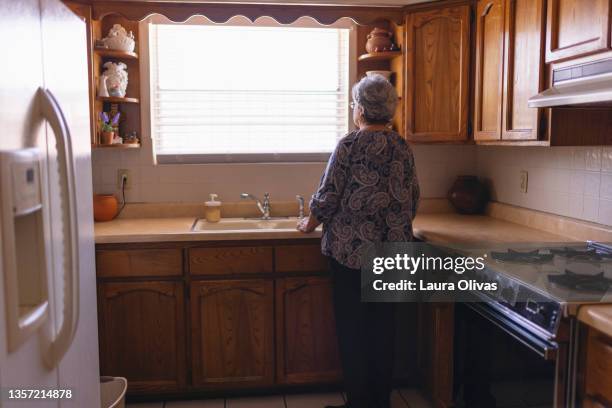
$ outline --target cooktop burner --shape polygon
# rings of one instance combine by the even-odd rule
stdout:
[[[569,270],[566,270],[564,274],[554,274],[548,275],[548,280],[552,283],[558,284],[565,287],[576,290],[594,292],[606,292],[612,283],[612,280],[605,277],[603,272],[593,275],[589,275],[576,273]]]
[[[604,253],[597,251],[595,248],[577,249],[567,247],[563,248],[550,248],[550,251],[552,254],[561,256],[571,260],[582,261],[593,261],[612,260],[612,254]]]
[[[545,263],[551,261],[553,258],[554,254],[550,253],[544,253],[539,250],[527,251],[519,251],[511,249],[508,249],[507,252],[491,252],[491,256],[496,260],[504,262],[525,263]]]

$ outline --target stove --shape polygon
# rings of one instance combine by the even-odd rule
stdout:
[[[560,319],[568,314],[570,305],[586,303],[612,302],[612,259],[612,246],[591,242],[573,244],[533,244],[489,249],[483,248],[468,251],[474,256],[486,256],[486,269],[474,272],[472,277],[480,282],[497,283],[498,288],[497,292],[479,292],[475,294],[478,301],[487,303],[489,308],[493,308],[533,331],[541,338],[550,341],[556,339]]]
[[[465,304],[471,309],[541,357],[555,364],[555,386],[554,407],[572,406],[575,396],[576,355],[579,336],[579,326],[574,315],[578,305],[593,303],[612,303],[612,245],[590,242],[585,243],[498,245],[493,248],[468,249],[468,253],[474,257],[485,256],[485,268],[481,271],[475,270],[470,277],[480,282],[497,283],[497,290],[493,292],[472,292],[473,300]],[[460,251],[465,257],[466,251]]]

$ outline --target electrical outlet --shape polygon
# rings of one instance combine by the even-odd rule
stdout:
[[[524,170],[523,169],[520,173],[520,189],[522,193],[526,194],[528,191],[528,172]]]
[[[123,179],[125,179],[125,189],[128,190],[131,188],[131,179],[129,170],[125,169],[121,169],[117,170],[117,189],[120,191],[122,188],[123,183]]]

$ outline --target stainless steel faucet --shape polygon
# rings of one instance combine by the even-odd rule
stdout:
[[[296,195],[296,199],[298,202],[299,209],[298,212],[298,218],[300,219],[304,218],[304,197],[300,195]]]
[[[268,192],[265,192],[263,202],[256,197],[249,193],[241,193],[240,195],[241,199],[250,199],[255,201],[258,208],[262,214],[261,219],[266,220],[270,220],[270,208],[271,210],[270,201],[270,196]]]

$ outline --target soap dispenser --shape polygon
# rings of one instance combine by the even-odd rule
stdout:
[[[221,218],[221,202],[217,200],[218,196],[217,194],[210,194],[210,201],[205,202],[205,217],[207,222],[214,223],[219,222]]]

